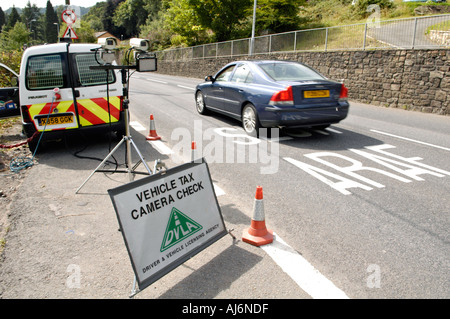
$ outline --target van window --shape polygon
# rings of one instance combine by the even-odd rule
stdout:
[[[47,55],[30,57],[27,64],[26,83],[28,89],[52,89],[57,87],[59,88],[64,86],[63,66],[61,56],[62,55],[56,54],[54,55]]]
[[[97,66],[100,64],[96,61],[95,54],[76,54],[75,57],[75,61],[78,73],[78,86],[86,86],[99,85],[106,84],[107,80],[106,79],[108,75],[108,83],[114,83],[115,79],[114,72],[110,70],[108,72],[105,70],[94,70],[90,69],[90,66]]]

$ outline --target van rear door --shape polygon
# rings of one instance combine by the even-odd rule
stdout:
[[[118,71],[108,70],[91,69],[90,66],[99,66],[102,62],[96,53],[91,51],[89,45],[71,45],[69,49],[70,72],[72,73],[72,77],[74,88],[73,93],[75,97],[77,106],[79,126],[83,127],[113,123],[117,122],[121,119],[122,97],[122,85],[116,73]]]
[[[67,44],[59,44],[44,46],[32,47],[26,50],[22,59],[21,71],[19,87],[20,87],[20,99],[24,124],[27,124],[26,130],[27,136],[31,135],[35,131],[47,131],[69,129],[74,129],[79,128],[76,107],[74,100],[72,87],[68,65]],[[54,94],[56,90],[58,94]]]
[[[25,130],[28,136],[37,131],[67,130],[118,122],[120,118],[120,113],[122,104],[121,83],[117,79],[116,75],[111,70],[107,75],[105,70],[91,70],[90,66],[99,65],[94,50],[99,45],[87,44],[55,44],[29,48],[25,51],[21,69],[21,78],[25,79],[20,84],[20,96],[24,123],[32,123],[34,127]]]

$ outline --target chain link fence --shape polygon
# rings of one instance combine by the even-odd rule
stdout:
[[[376,18],[366,23],[306,30],[302,30],[256,37],[254,39],[253,55],[262,54],[286,52],[315,51],[358,50],[391,49],[415,49],[438,48],[450,48],[450,14],[380,21]],[[158,59],[169,61],[183,61],[196,59],[245,56],[249,55],[252,38],[242,39],[183,48],[171,49],[155,52]]]

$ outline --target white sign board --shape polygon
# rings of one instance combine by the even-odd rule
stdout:
[[[222,215],[217,200],[206,162],[200,163],[188,163],[141,179],[108,191],[113,203],[138,284],[141,290],[160,278],[202,250],[227,234]]]

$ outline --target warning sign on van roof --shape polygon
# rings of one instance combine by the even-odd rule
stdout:
[[[214,191],[207,164],[203,161],[202,163],[188,163],[177,167],[127,184],[108,191],[113,203],[138,284],[141,290],[160,278],[208,246],[227,234],[223,219]]]

